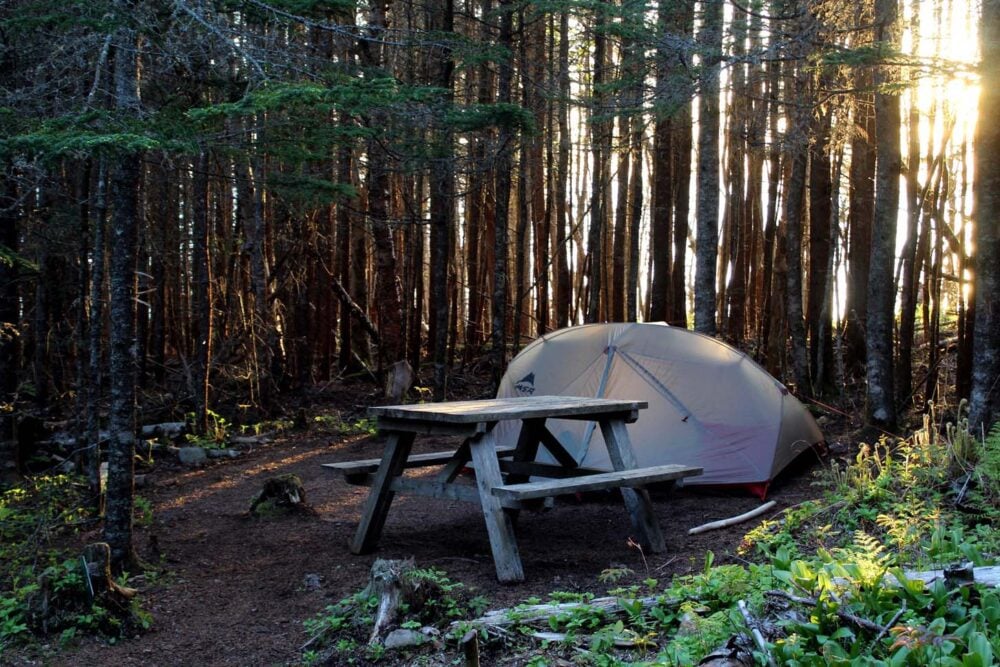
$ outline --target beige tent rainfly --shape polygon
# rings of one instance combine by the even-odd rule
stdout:
[[[745,354],[716,339],[663,323],[590,324],[559,330],[533,341],[512,360],[501,382],[497,397],[552,395],[600,397],[643,400],[650,405],[628,429],[639,467],[673,463],[703,467],[703,475],[686,480],[687,485],[741,485],[763,497],[772,479],[799,454],[824,440],[812,416],[788,390]],[[581,466],[611,470],[600,431],[590,422],[554,421],[547,426]],[[502,422],[497,427],[498,446],[514,446],[517,438],[515,425]],[[548,456],[542,448],[538,457]]]

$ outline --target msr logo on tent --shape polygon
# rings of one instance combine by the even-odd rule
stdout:
[[[531,395],[535,392],[534,381],[535,378],[534,373],[530,373],[523,378],[515,383],[514,387],[520,394]]]

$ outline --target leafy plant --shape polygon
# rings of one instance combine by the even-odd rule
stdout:
[[[186,435],[187,441],[192,445],[204,447],[218,447],[223,445],[226,441],[232,426],[226,418],[219,414],[211,410],[207,410],[207,426],[204,434],[196,434],[190,433]],[[196,424],[196,415],[192,412],[186,413],[186,419],[189,424]]]

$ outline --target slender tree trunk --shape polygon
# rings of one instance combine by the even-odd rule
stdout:
[[[980,121],[977,125],[975,174],[976,222],[976,314],[970,413],[970,425],[976,435],[983,434],[1000,416],[1000,301],[997,297],[1000,292],[1000,236],[995,216],[1000,207],[1000,165],[996,158],[1000,145],[1000,127],[994,114],[1000,112],[1000,0],[983,0],[981,22],[982,59],[980,69],[981,76]]]
[[[556,283],[554,309],[557,328],[563,328],[569,325],[572,300],[572,280],[569,267],[570,237],[568,230],[571,223],[571,216],[567,207],[571,144],[569,117],[570,76],[569,69],[569,17],[568,10],[564,10],[559,13],[558,84],[559,95],[557,103],[558,129],[559,139],[555,180],[555,213],[556,236],[555,261]]]
[[[194,314],[195,378],[196,431],[201,434],[206,433],[208,428],[209,395],[212,336],[213,284],[211,272],[212,266],[210,252],[210,228],[208,220],[209,197],[208,182],[209,161],[207,153],[202,150],[193,166],[192,273],[192,310]]]
[[[798,396],[811,396],[813,392],[809,374],[803,304],[802,238],[804,205],[808,167],[808,141],[807,132],[810,110],[806,104],[805,84],[796,87],[795,99],[799,100],[789,134],[791,169],[788,185],[788,193],[785,204],[785,234],[787,265],[786,292],[788,325],[791,338],[791,351],[797,392]],[[796,78],[801,84],[801,72]]]
[[[434,396],[436,400],[442,400],[446,397],[447,381],[447,353],[449,305],[448,294],[449,259],[449,245],[453,217],[452,212],[455,188],[453,135],[450,129],[444,128],[437,138],[430,182],[431,190],[430,213],[430,256],[431,314],[434,324],[431,342],[432,347]],[[444,48],[439,55],[440,61],[437,65],[435,85],[446,91],[444,103],[448,106],[452,99],[452,78],[454,67],[449,48]],[[443,34],[453,33],[454,27],[454,0],[442,0],[439,16],[440,24],[436,26]]]
[[[843,327],[845,373],[854,376],[861,375],[866,357],[865,344],[865,331],[868,300],[869,273],[875,194],[875,168],[876,162],[874,101],[872,72],[870,66],[856,67],[853,74],[857,91],[852,113],[853,125],[849,179],[848,242],[845,293],[845,311]],[[858,26],[871,25],[871,7],[866,3],[857,3],[854,22]]]
[[[690,208],[690,179],[693,137],[690,103],[685,103],[674,117],[674,129],[672,141],[673,151],[672,159],[674,208],[673,253],[668,303],[668,322],[675,326],[688,327],[687,277],[686,272],[690,230],[689,218]]]
[[[639,290],[640,239],[643,204],[643,194],[644,120],[638,115],[631,120],[632,130],[630,144],[632,155],[631,193],[629,202],[628,233],[628,272],[626,284],[626,320],[632,322],[638,321],[639,306],[637,302]],[[641,94],[641,87],[638,83],[634,93],[637,103]]]
[[[106,263],[107,189],[108,183],[107,160],[102,157],[99,161],[91,211],[92,247],[89,303],[90,307],[88,330],[88,363],[89,377],[86,387],[86,441],[89,447],[85,464],[88,484],[95,499],[95,504],[100,504],[100,467],[102,451],[100,433],[100,404],[105,366],[102,362]]]
[[[20,302],[18,290],[18,263],[12,261],[0,261],[0,402],[12,408],[16,398],[18,384],[20,353],[19,339],[16,333],[20,315]],[[18,218],[18,191],[13,164],[4,161],[0,175],[3,180],[0,186],[0,251],[15,256],[19,250],[17,222]],[[11,462],[17,467],[17,461],[13,410],[5,409],[0,418],[0,470]]]
[[[698,38],[703,58],[702,88],[699,97],[699,127],[697,176],[698,184],[696,209],[697,233],[695,287],[695,330],[708,335],[716,335],[716,263],[718,258],[720,163],[719,130],[720,124],[720,68],[723,31],[723,0],[712,0],[703,4],[703,19]]]
[[[759,360],[765,363],[770,354],[772,336],[780,335],[772,329],[772,312],[775,307],[774,296],[776,292],[775,286],[774,265],[776,261],[775,246],[777,235],[779,203],[778,195],[783,166],[778,127],[779,113],[778,114],[779,88],[782,66],[780,62],[769,61],[766,65],[767,72],[768,128],[771,139],[768,154],[768,178],[767,199],[763,235],[763,274],[762,278],[763,302],[761,309],[760,338],[761,354]],[[772,372],[774,366],[766,364]]]
[[[810,217],[808,295],[807,314],[809,342],[809,369],[815,391],[821,393],[832,386],[832,375],[827,371],[832,370],[832,323],[828,295],[831,289],[833,278],[830,273],[833,251],[833,208],[834,188],[830,155],[830,137],[832,110],[825,104],[820,106],[813,120],[813,138],[810,148],[809,199]],[[820,86],[824,87],[827,82],[821,81]]]
[[[606,20],[603,7],[598,5],[595,12],[593,32],[594,43],[590,122],[592,164],[590,202],[590,224],[587,241],[588,297],[585,321],[591,323],[601,321],[602,291],[602,277],[604,265],[604,238],[606,219],[605,179],[606,166],[610,158],[606,151],[611,144],[609,122],[603,118],[607,114],[603,107],[604,96],[603,87],[606,80],[607,38],[606,33]]]
[[[656,119],[653,134],[653,160],[651,225],[651,282],[648,317],[649,321],[666,321],[668,317],[668,307],[671,283],[671,238],[673,197],[672,154],[671,146],[672,120],[665,116]]]
[[[672,282],[671,233],[673,225],[673,151],[672,142],[675,125],[673,119],[675,110],[671,101],[671,94],[674,83],[672,51],[662,44],[657,50],[655,58],[656,78],[656,100],[660,103],[654,110],[652,161],[650,232],[651,273],[650,280],[648,319],[652,321],[668,321]],[[665,35],[675,26],[675,6],[667,0],[658,0],[658,31]]]
[[[508,239],[511,157],[513,134],[511,127],[502,126],[499,133],[499,147],[494,174],[495,209],[494,226],[494,288],[492,297],[491,330],[491,344],[493,349],[492,368],[494,384],[498,385],[506,364],[506,311],[508,299]],[[509,51],[513,40],[513,12],[511,0],[499,0],[500,17],[499,43]],[[513,66],[509,59],[499,63],[498,92],[498,102],[507,104],[511,103]]]
[[[893,370],[893,330],[895,297],[893,277],[896,223],[899,207],[899,179],[901,164],[899,131],[901,122],[899,92],[885,88],[898,78],[889,65],[881,65],[876,70],[875,117],[877,150],[875,208],[870,261],[866,341],[867,359],[867,417],[872,424],[887,430],[895,429],[896,417]],[[876,0],[875,9],[876,40],[893,48],[899,47],[898,0]]]
[[[917,265],[917,254],[922,206],[919,179],[919,173],[921,164],[919,146],[920,115],[917,105],[917,81],[911,80],[910,85],[908,121],[906,129],[908,137],[907,147],[906,182],[907,221],[906,236],[901,257],[899,333],[895,372],[895,400],[900,409],[907,410],[913,405],[913,383],[912,379],[913,351],[919,275],[920,271]],[[912,1],[910,27],[913,52],[917,51],[919,45],[920,23],[919,3]],[[932,116],[929,120],[932,128],[935,122]]]
[[[527,138],[523,154],[527,159],[527,195],[534,238],[534,279],[536,299],[535,304],[535,333],[540,336],[549,329],[549,290],[550,280],[549,259],[551,255],[549,232],[551,226],[546,213],[545,190],[544,147],[548,142],[540,133]],[[526,27],[528,77],[530,81],[543,82],[546,76],[546,23],[536,16]],[[527,109],[531,110],[536,122],[536,126],[543,129],[548,126],[545,96],[538,93],[534,86],[524,86]]]
[[[111,564],[116,571],[136,560],[133,542],[134,467],[136,382],[135,331],[136,262],[139,219],[139,191],[141,179],[141,158],[139,154],[130,153],[118,157],[111,173],[111,189],[113,200],[113,214],[111,219],[110,306],[110,405],[108,467],[104,536],[111,549]],[[122,113],[137,114],[139,110],[137,37],[134,31],[120,27],[114,36],[115,106]],[[133,10],[131,2],[118,3],[123,13]]]
[[[629,254],[627,247],[628,237],[629,185],[630,167],[629,116],[627,112],[618,114],[618,135],[619,145],[617,170],[617,199],[615,213],[612,249],[612,287],[610,297],[610,317],[612,321],[619,322],[625,321],[626,283],[627,262]],[[624,109],[628,106],[627,91],[620,95],[619,106]]]
[[[676,100],[677,110],[673,117],[672,153],[673,193],[673,253],[668,303],[668,322],[674,326],[688,327],[687,276],[687,254],[689,242],[690,184],[693,138],[692,108],[689,85],[681,89],[685,92]],[[678,34],[689,40],[694,33],[694,3],[690,0],[681,0],[678,7],[675,22]]]

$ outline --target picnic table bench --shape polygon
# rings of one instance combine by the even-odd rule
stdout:
[[[701,474],[702,468],[679,465],[665,465],[637,468],[626,428],[647,405],[645,401],[559,396],[527,397],[374,407],[367,414],[377,419],[379,432],[387,437],[382,458],[323,464],[343,474],[349,483],[371,486],[356,533],[349,546],[354,554],[370,553],[377,545],[391,504],[396,492],[478,503],[482,509],[498,577],[501,582],[523,581],[524,575],[509,511],[520,509],[526,501],[570,493],[619,487],[634,530],[641,545],[651,552],[663,552],[665,543],[645,485]],[[614,470],[609,472],[581,467],[545,425],[548,418],[594,421],[600,427]],[[409,454],[416,435],[458,435],[466,439],[455,451]],[[516,447],[496,447],[493,429],[502,420],[521,420],[520,433]],[[440,471],[431,479],[403,476],[404,469],[440,466]],[[475,486],[457,483],[459,472],[471,464],[475,470]],[[536,462],[539,447],[544,447],[556,463]]]

